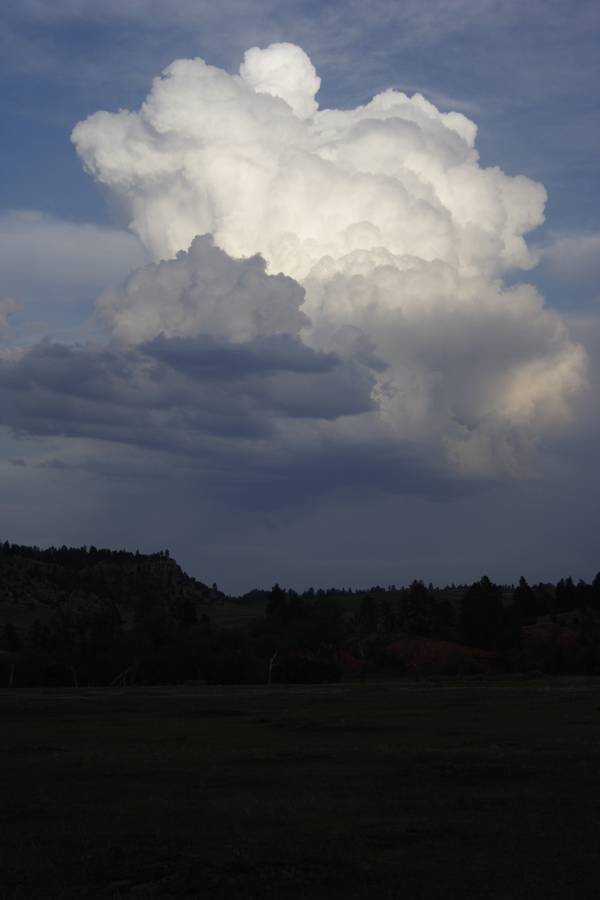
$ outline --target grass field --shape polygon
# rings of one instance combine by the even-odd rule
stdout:
[[[199,897],[216,898],[475,898],[498,900],[545,898],[597,898],[600,894],[600,682],[574,679],[545,681],[401,682],[302,687],[67,690],[0,691],[1,743],[0,750],[0,898],[39,898]]]

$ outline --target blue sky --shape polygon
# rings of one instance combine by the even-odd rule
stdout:
[[[279,580],[300,587],[310,584],[399,582],[420,576],[435,581],[473,580],[485,570],[496,579],[515,580],[522,573],[533,580],[571,574],[589,578],[600,568],[593,518],[598,514],[597,352],[600,350],[599,12],[596,2],[549,0],[525,4],[489,0],[347,3],[23,0],[5,3],[0,13],[1,156],[4,177],[0,188],[0,333],[4,367],[5,414],[1,441],[2,538],[28,543],[89,543],[156,549],[165,546],[201,579],[238,591]],[[108,335],[95,299],[110,287],[122,309],[139,310],[137,295],[119,287],[132,271],[151,263],[153,253],[126,229],[132,213],[119,189],[98,183],[85,170],[71,140],[73,126],[99,110],[139,109],[154,79],[172,60],[199,56],[214,66],[236,73],[248,47],[291,42],[304,48],[321,78],[320,108],[354,109],[386,89],[424,94],[441,112],[459,111],[477,124],[481,166],[542,182],[548,194],[544,224],[527,234],[527,245],[541,257],[537,267],[524,272],[506,265],[499,276],[505,286],[525,282],[536,286],[588,360],[580,390],[569,395],[570,421],[535,438],[535,460],[473,478],[442,467],[429,418],[422,430],[394,444],[348,438],[352,423],[316,441],[307,421],[342,421],[354,404],[358,415],[369,416],[368,390],[380,376],[378,368],[313,335],[305,349],[293,293],[284,330],[302,348],[284,373],[257,383],[252,373],[236,393],[231,379],[211,382],[217,412],[202,393],[202,422],[177,340],[190,340],[184,351],[232,361],[236,375],[261,353],[262,364],[281,374],[278,348],[252,333],[245,356],[234,355],[216,324],[208,335],[174,333],[159,353],[151,333],[140,330],[140,343],[116,352],[124,318],[115,312]],[[120,422],[124,396],[140,392],[144,365],[168,366],[160,397],[132,436]],[[456,410],[466,408],[466,368],[456,374]],[[224,265],[205,248],[185,264]],[[285,406],[286,440],[273,447]],[[60,363],[47,350],[49,340],[64,349]],[[464,325],[472,340],[481,340],[481,329]],[[320,394],[320,407],[308,411],[308,398]],[[238,321],[241,307],[232,299],[231,316]],[[91,396],[103,410],[83,408]],[[248,452],[248,434],[262,435]]]

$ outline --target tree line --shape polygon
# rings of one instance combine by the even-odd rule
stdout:
[[[166,551],[151,555],[89,548],[31,548],[4,543],[0,549],[0,684],[18,686],[173,684],[200,681],[211,683],[294,683],[408,674],[465,674],[489,671],[536,671],[552,673],[600,673],[600,574],[590,583],[565,578],[556,583],[497,585],[485,576],[470,585],[451,585],[441,588],[416,580],[406,587],[376,585],[367,590],[339,589],[296,591],[278,586],[234,599],[186,575]],[[225,624],[220,613],[226,606],[229,614]]]

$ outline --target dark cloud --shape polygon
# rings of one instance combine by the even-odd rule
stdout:
[[[299,374],[331,372],[341,361],[332,353],[318,353],[304,344],[296,337],[286,334],[277,334],[238,344],[201,335],[189,338],[166,338],[163,334],[141,346],[147,355],[157,359],[189,377],[200,380],[233,380],[250,375],[262,375],[274,372],[291,372]]]
[[[2,423],[17,431],[33,434],[82,436],[184,452],[198,451],[205,436],[273,436],[287,420],[302,419],[329,420],[371,410],[373,379],[366,367],[306,348],[293,336],[279,335],[236,344],[206,337],[169,339],[162,337],[136,348],[117,346],[67,346],[44,340],[15,359],[0,360],[0,396],[2,400]]]

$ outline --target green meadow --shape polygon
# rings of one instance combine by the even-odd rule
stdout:
[[[591,679],[515,680],[424,680],[311,686],[18,690],[0,691],[0,895],[1,899],[146,897],[175,898],[477,898],[495,900],[598,897],[600,890],[598,843],[600,811],[600,682]]]

